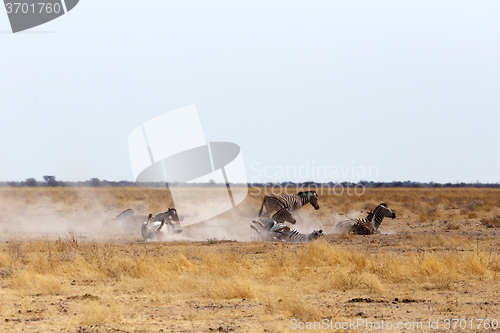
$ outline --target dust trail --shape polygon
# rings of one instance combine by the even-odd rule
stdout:
[[[108,227],[104,227],[104,222],[114,218],[128,208],[133,208],[136,214],[146,215],[150,213],[156,214],[162,211],[150,211],[146,208],[152,199],[146,195],[129,199],[126,189],[104,195],[103,191],[84,188],[72,189],[45,188],[36,190],[16,189],[0,197],[0,203],[4,209],[4,214],[0,216],[0,240],[41,238],[56,239],[73,234],[80,240],[110,242],[142,242],[140,230],[141,226],[140,220],[134,228],[128,228],[117,220]],[[251,204],[251,200],[247,200],[225,213],[203,222],[189,225],[181,228],[177,222],[176,229],[182,229],[182,233],[162,235],[161,241],[199,241],[214,240],[254,241],[259,239],[257,232],[251,229],[252,220],[258,217],[258,205]],[[334,226],[341,220],[345,220],[347,216],[324,210],[314,211],[311,206],[300,210],[301,219],[292,227],[303,233],[310,233],[315,229],[322,229],[324,233],[338,233]],[[346,215],[351,218],[363,216],[359,211],[351,211]],[[169,207],[168,202],[155,206],[165,212]],[[177,214],[189,218],[190,208]],[[206,209],[217,211],[216,207],[210,207]]]
[[[50,189],[52,196],[46,195],[41,191],[37,192],[35,196],[26,194],[19,197],[8,197],[4,196],[0,198],[0,203],[4,208],[4,213],[0,218],[1,240],[18,239],[32,239],[37,238],[56,239],[73,234],[81,239],[98,240],[106,239],[107,235],[102,231],[102,222],[109,218],[110,212],[88,190],[82,189],[76,190],[70,204],[62,202],[68,198],[60,198],[57,189]]]
[[[339,227],[339,223],[351,220],[365,216],[363,213],[358,210],[350,210],[347,214],[343,215],[333,212],[323,211],[319,210],[320,211],[305,211],[300,213],[302,219],[293,227],[301,232],[305,233],[309,233],[313,231],[313,229],[321,229],[326,234],[339,234],[345,232],[343,228]]]

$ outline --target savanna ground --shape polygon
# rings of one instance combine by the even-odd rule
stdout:
[[[302,219],[294,227],[306,233],[321,228],[328,234],[318,241],[307,244],[262,243],[256,240],[256,233],[248,227],[261,206],[263,194],[256,188],[238,207],[214,220],[184,228],[182,236],[173,241],[143,243],[138,230],[124,231],[119,228],[103,228],[101,224],[129,207],[142,214],[162,212],[173,205],[168,192],[133,188],[1,188],[0,201],[3,211],[0,217],[0,332],[207,332],[211,331],[258,332],[288,332],[294,324],[326,320],[334,322],[367,321],[375,325],[390,322],[396,332],[398,323],[407,323],[407,331],[449,331],[474,332],[494,331],[488,325],[500,319],[500,189],[367,189],[363,195],[319,193],[320,210],[316,211],[309,205],[301,210]],[[347,217],[360,217],[383,201],[398,214],[395,220],[385,219],[381,227],[382,235],[358,236],[333,233],[335,223]],[[446,329],[446,319],[464,319],[454,328]],[[429,330],[429,323],[438,320],[438,330]],[[207,190],[197,189],[201,203]],[[409,326],[422,321],[422,329]],[[363,326],[356,331],[365,332],[373,331]]]

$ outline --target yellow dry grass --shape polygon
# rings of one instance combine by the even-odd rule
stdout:
[[[326,319],[336,322],[361,319],[400,322],[420,320],[424,322],[456,318],[500,320],[500,251],[498,247],[499,228],[481,223],[498,216],[500,191],[485,189],[438,190],[420,189],[374,189],[356,197],[319,194],[321,210],[303,207],[302,222],[325,227],[346,216],[373,208],[383,201],[396,211],[397,220],[384,220],[381,229],[389,234],[359,236],[330,234],[316,242],[305,244],[238,242],[226,240],[162,242],[142,243],[139,234],[111,234],[106,241],[70,229],[51,234],[24,234],[20,231],[4,234],[0,249],[0,294],[0,331],[48,331],[93,332],[210,331],[284,332],[290,330],[290,320],[312,322]],[[37,224],[37,217],[55,212],[54,218],[74,221],[75,216],[88,215],[103,219],[130,208],[142,213],[163,211],[172,205],[168,195],[159,191],[138,189],[7,188],[0,190],[0,200],[5,208],[0,227],[10,229],[21,219],[30,219]],[[236,228],[249,228],[248,216],[255,215],[260,207],[263,194],[251,196],[229,216]],[[79,223],[86,224],[87,220],[80,217]]]

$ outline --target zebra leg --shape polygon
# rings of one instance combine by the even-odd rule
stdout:
[[[165,218],[163,218],[160,225],[157,229],[156,232],[160,232],[162,228],[165,224]]]
[[[256,226],[252,225],[251,226],[252,230],[253,229],[260,234],[261,232],[260,231]]]
[[[257,220],[252,220],[253,223],[257,223],[261,225],[260,226],[264,228],[265,227],[263,223],[261,221]]]

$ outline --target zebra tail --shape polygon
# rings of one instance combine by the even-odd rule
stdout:
[[[261,216],[263,211],[264,205],[266,198],[266,197],[265,195],[259,212],[259,219]]]

